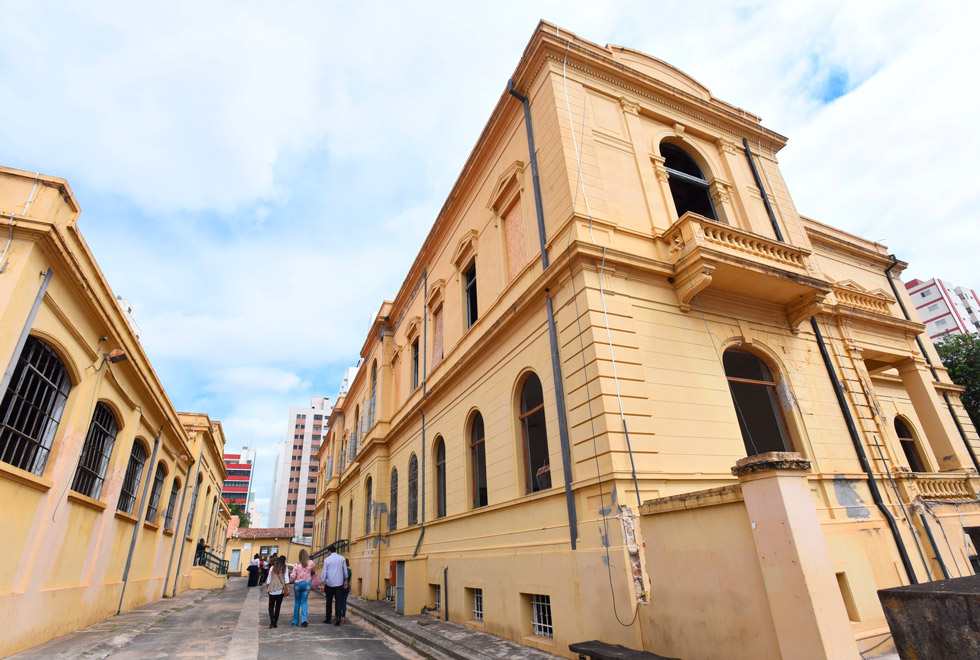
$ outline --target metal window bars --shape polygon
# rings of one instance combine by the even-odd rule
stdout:
[[[162,494],[163,483],[166,476],[166,470],[161,462],[156,469],[149,502],[146,515],[146,521],[155,523]]]
[[[398,494],[398,474],[397,469],[393,469],[391,474],[390,483],[390,488],[388,522],[388,530],[393,531],[397,529],[397,516]]]
[[[100,401],[96,406],[81,454],[78,466],[71,489],[76,492],[94,499],[99,499],[109,461],[118,429],[115,419],[110,409]]]
[[[554,634],[550,601],[550,596],[544,595],[531,595],[532,617],[532,634],[551,638]]]
[[[473,592],[473,618],[477,621],[483,621],[483,595],[482,588],[475,588],[471,591]]]
[[[132,515],[136,499],[136,496],[147,456],[145,446],[138,440],[134,442],[116,509]]]
[[[180,488],[180,483],[175,479],[173,483],[165,516],[164,528],[168,530],[172,530],[173,520],[173,516],[176,505],[178,492]]]
[[[0,404],[0,461],[37,475],[43,474],[55,433],[71,387],[67,370],[54,351],[43,342],[35,337],[28,337],[21,354],[7,390]]]

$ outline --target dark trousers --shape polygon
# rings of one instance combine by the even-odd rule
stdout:
[[[325,617],[326,621],[330,621],[331,617],[331,610],[335,607],[336,618],[339,619],[342,615],[342,601],[344,588],[342,586],[338,587],[332,587],[324,584],[324,593],[326,604],[326,613]],[[336,604],[334,607],[334,601]]]
[[[280,614],[281,605],[284,597],[283,593],[277,595],[269,595],[269,610],[270,624],[277,625]]]

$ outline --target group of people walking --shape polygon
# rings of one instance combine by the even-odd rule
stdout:
[[[259,583],[260,577],[264,575],[263,581],[269,598],[269,628],[277,628],[283,598],[292,592],[294,596],[294,609],[291,626],[308,627],[308,596],[312,588],[324,593],[326,600],[326,616],[323,622],[339,626],[346,618],[346,606],[350,588],[351,573],[348,560],[336,552],[335,544],[327,548],[322,569],[318,572],[306,549],[300,551],[298,562],[289,567],[284,556],[274,556],[265,560],[256,555],[248,568],[250,587]]]

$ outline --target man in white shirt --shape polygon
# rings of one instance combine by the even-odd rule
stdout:
[[[343,556],[336,552],[336,546],[332,544],[328,547],[321,574],[321,583],[323,584],[326,603],[326,617],[323,622],[330,623],[332,609],[334,600],[336,601],[334,625],[339,626],[341,622],[342,606],[342,595],[347,586],[347,573],[346,562]]]

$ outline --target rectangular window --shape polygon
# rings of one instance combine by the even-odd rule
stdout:
[[[943,318],[945,319],[940,319],[935,323],[939,326],[943,326],[947,325],[947,319]]]
[[[441,611],[442,602],[441,601],[441,585],[437,584],[430,584],[429,586],[430,604],[432,602],[431,609],[435,611]]]
[[[837,572],[836,576],[839,588],[844,601],[849,620],[853,622],[859,622],[860,618],[845,572]]]
[[[931,292],[931,290],[927,290],[929,289],[926,290],[921,292],[920,295],[920,296],[924,298],[928,296]]]
[[[433,353],[432,362],[433,368],[443,359],[444,355],[443,311],[443,307],[441,304],[438,309],[433,313],[433,324],[434,328],[433,339]]]
[[[550,638],[554,636],[550,602],[550,596],[544,595],[530,595],[532,614],[532,634]]]
[[[467,591],[470,597],[472,612],[474,621],[483,621],[483,595],[482,588],[468,588]]]
[[[413,390],[419,388],[419,340],[417,337],[412,344],[412,380]]]
[[[527,260],[523,210],[520,196],[504,215],[504,228],[508,274],[510,280],[514,279],[524,266]]]
[[[475,260],[466,271],[464,275],[467,328],[471,327],[478,320],[477,290],[476,269]]]

